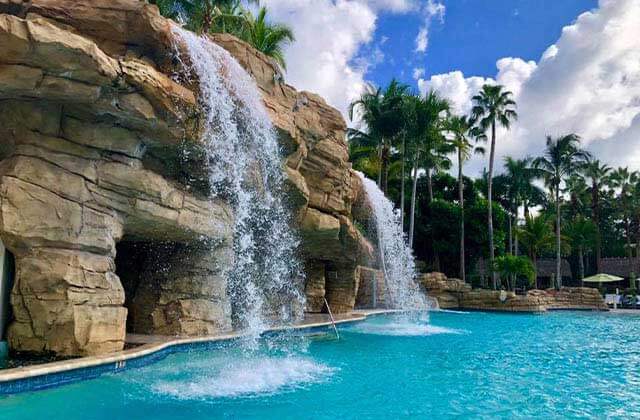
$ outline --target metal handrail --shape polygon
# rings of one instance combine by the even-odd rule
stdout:
[[[332,324],[336,335],[337,339],[340,339],[339,333],[333,315],[326,297],[323,297],[324,301],[329,313]]]

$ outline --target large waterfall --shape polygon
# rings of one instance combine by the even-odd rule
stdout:
[[[261,99],[261,95],[254,81],[228,52],[208,39],[176,27],[174,32],[186,48],[187,57],[179,57],[187,74],[196,75],[200,90],[199,97],[204,116],[204,139],[208,159],[210,182],[214,195],[228,199],[235,211],[234,249],[235,262],[228,276],[228,291],[232,304],[236,327],[258,333],[272,324],[287,321],[300,314],[303,307],[302,272],[295,254],[298,241],[290,226],[290,216],[283,199],[283,178],[282,161],[275,131]]]
[[[378,187],[375,182],[365,177],[363,173],[357,172],[363,183],[367,198],[372,209],[378,238],[378,247],[380,254],[381,267],[384,273],[388,298],[394,308],[408,310],[429,308],[428,300],[416,282],[416,272],[413,254],[406,242],[398,213],[394,211],[393,204]]]

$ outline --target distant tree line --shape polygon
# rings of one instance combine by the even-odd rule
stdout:
[[[408,87],[393,79],[386,87],[369,86],[361,96],[351,104],[349,117],[359,126],[348,131],[351,158],[355,168],[375,180],[386,195],[396,203],[410,245],[426,270],[437,270],[467,280],[479,258],[487,259],[492,288],[503,287],[514,288],[519,281],[537,287],[536,260],[551,257],[556,260],[555,287],[562,286],[561,259],[568,258],[576,268],[575,283],[579,284],[587,273],[601,272],[603,256],[628,258],[631,266],[640,246],[640,175],[626,168],[612,168],[581,148],[580,137],[574,133],[544,139],[545,149],[543,155],[518,159],[506,156],[496,174],[495,152],[499,145],[498,128],[509,129],[518,116],[512,94],[502,86],[487,84],[472,98],[473,106],[470,115],[455,115],[448,102],[434,91],[421,95],[412,93]],[[464,176],[464,164],[475,153],[488,153],[488,168],[477,180]],[[458,176],[448,174],[455,161]]]

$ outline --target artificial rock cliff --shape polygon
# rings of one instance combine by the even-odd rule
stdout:
[[[14,256],[16,269],[11,301],[13,319],[7,336],[14,350],[76,355],[97,354],[123,349],[126,331],[161,334],[194,335],[210,334],[231,329],[231,310],[223,273],[233,262],[232,242],[233,212],[228,204],[207,194],[207,177],[203,171],[197,87],[180,84],[169,76],[179,70],[173,57],[176,46],[169,21],[159,15],[156,7],[137,0],[0,0],[0,238]],[[355,306],[361,267],[372,260],[372,247],[353,225],[352,204],[363,199],[358,177],[351,170],[344,135],[346,126],[339,112],[312,93],[300,92],[280,81],[280,74],[268,58],[230,35],[217,35],[211,39],[229,51],[256,80],[284,150],[288,192],[301,238],[307,281],[308,311],[322,311],[325,296],[335,311],[348,311]]]

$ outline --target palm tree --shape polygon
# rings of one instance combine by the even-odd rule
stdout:
[[[243,10],[240,0],[152,0],[151,3],[157,5],[161,14],[169,18],[185,20],[188,28],[194,31],[199,32],[207,33],[211,31],[216,32],[230,32],[237,36],[240,36],[244,21]],[[228,27],[234,31],[220,30],[220,27]],[[248,3],[258,4],[258,0],[247,0]]]
[[[525,223],[518,231],[518,235],[524,247],[527,251],[532,261],[536,271],[535,276],[535,287],[538,288],[539,286],[537,279],[537,259],[540,254],[548,249],[552,248],[555,239],[547,219],[544,215],[539,215],[535,217],[529,216],[525,217]]]
[[[600,206],[600,192],[612,168],[596,159],[589,159],[582,169],[583,174],[591,183],[591,197],[592,217],[595,224],[597,232],[595,248],[596,256],[596,266],[598,274],[602,272],[601,258],[602,247],[601,240],[600,215],[601,211]]]
[[[421,166],[426,169],[429,183],[431,171],[435,168],[443,167],[447,161],[446,155],[450,151],[442,134],[444,129],[442,113],[448,111],[449,107],[448,102],[440,97],[434,91],[430,91],[425,97],[414,96],[406,101],[412,101],[412,117],[407,127],[407,133],[410,151],[412,155],[413,182],[410,215],[409,246],[413,247],[416,196],[417,192],[418,172]],[[432,185],[429,185],[429,193],[430,203],[433,199]]]
[[[528,157],[521,159],[517,159],[507,156],[504,160],[505,171],[504,175],[507,188],[506,195],[509,220],[509,252],[517,255],[518,242],[516,229],[515,235],[513,233],[511,218],[514,217],[516,227],[518,220],[518,211],[521,205],[525,208],[525,217],[528,216],[528,207],[532,200],[532,195],[538,195],[539,188],[534,185],[533,181],[536,177],[536,170],[531,167],[532,158]],[[515,246],[512,246],[513,238],[515,236]]]
[[[562,192],[569,195],[570,213],[571,218],[574,218],[584,214],[584,211],[589,199],[588,194],[588,186],[585,180],[580,173],[574,173],[565,180],[565,184]]]
[[[579,148],[580,139],[578,135],[574,134],[568,134],[554,139],[553,137],[547,136],[544,155],[535,159],[534,166],[539,170],[541,175],[554,197],[556,216],[556,270],[557,288],[561,287],[562,283],[561,274],[561,221],[560,198],[560,186],[566,177],[577,172],[588,159],[590,155]]]
[[[283,47],[296,40],[291,29],[287,25],[270,23],[266,21],[267,9],[261,6],[256,17],[250,11],[246,12],[246,28],[242,33],[241,37],[255,48],[273,59],[281,68],[286,70]]]
[[[596,242],[597,230],[595,225],[592,221],[587,219],[582,216],[578,216],[565,227],[565,235],[568,239],[571,246],[578,254],[579,278],[581,282],[581,286],[584,286],[583,280],[585,275],[584,264],[584,253],[589,250],[592,249]]]
[[[361,130],[351,130],[351,136],[356,135],[357,131],[363,132],[378,141],[378,154],[380,162],[380,169],[378,173],[378,185],[385,193],[387,189],[387,170],[389,163],[392,139],[402,131],[404,122],[402,110],[404,99],[408,91],[408,86],[404,85],[393,79],[385,90],[368,85],[360,97],[349,105],[349,117],[351,121],[358,119],[366,126]]]
[[[403,101],[402,112],[403,124],[401,136],[402,141],[400,146],[401,158],[401,186],[400,201],[401,225],[404,233],[405,205],[405,187],[407,144],[407,133],[412,121],[415,116],[415,101],[413,95],[406,95]]]
[[[349,159],[352,163],[354,169],[362,172],[369,178],[374,179],[380,171],[380,162],[378,154],[379,144],[378,139],[363,131],[358,130],[351,128],[347,128],[347,135],[349,146]]]
[[[632,207],[633,199],[633,193],[636,185],[640,180],[640,174],[636,171],[629,171],[627,167],[615,169],[609,176],[609,183],[612,188],[620,190],[620,198],[619,203],[621,212],[625,226],[626,245],[630,271],[630,277],[633,277],[633,267],[631,239],[631,220],[633,216],[634,205]]]
[[[465,116],[453,116],[446,122],[446,129],[451,138],[449,142],[455,149],[457,153],[458,165],[458,196],[460,212],[460,277],[463,282],[466,282],[465,263],[465,249],[464,212],[464,193],[463,170],[463,164],[471,157],[471,153],[474,152],[483,154],[485,150],[481,147],[474,147],[469,138],[475,137],[477,141],[486,140],[486,136],[482,133],[478,133],[474,128],[470,119]]]
[[[494,164],[496,133],[496,127],[498,124],[504,128],[509,129],[511,122],[517,118],[517,114],[515,110],[515,101],[513,101],[511,92],[504,90],[503,86],[499,85],[491,85],[485,84],[477,95],[473,96],[472,100],[474,104],[472,111],[473,118],[484,133],[491,128],[491,141],[489,162],[488,187],[487,195],[488,203],[489,256],[492,266],[495,252],[494,247],[492,212],[492,181]],[[495,273],[492,273],[492,285],[495,290],[497,286]]]

